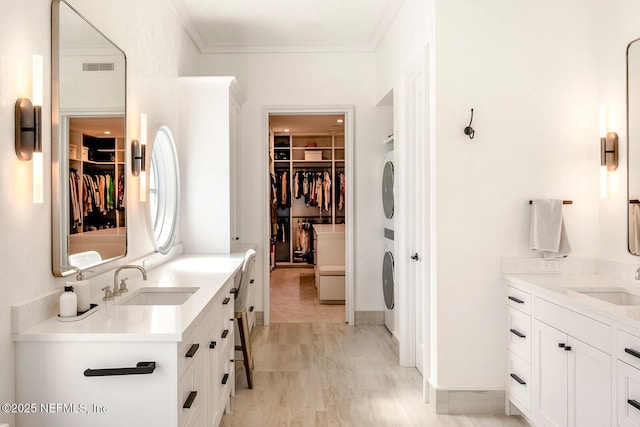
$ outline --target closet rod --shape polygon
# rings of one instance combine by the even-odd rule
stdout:
[[[573,201],[571,200],[563,200],[562,203],[564,205],[569,205],[573,204]],[[532,204],[532,200],[529,200],[529,204],[531,205]]]

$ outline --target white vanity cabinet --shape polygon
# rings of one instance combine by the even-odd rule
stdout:
[[[531,294],[513,287],[507,286],[507,328],[506,332],[507,342],[507,378],[506,389],[507,399],[517,401],[521,411],[529,416],[531,410],[532,392],[531,369],[532,336],[531,317]]]
[[[19,427],[48,427],[101,426],[159,427],[218,426],[234,390],[233,335],[234,300],[232,291],[236,278],[231,275],[184,330],[180,341],[136,332],[137,327],[155,318],[152,324],[161,328],[163,323],[170,323],[185,315],[178,307],[148,306],[135,308],[111,307],[93,315],[98,320],[101,316],[113,325],[101,325],[108,330],[121,322],[128,324],[129,332],[120,334],[121,340],[88,334],[78,335],[69,340],[56,336],[50,339],[25,339],[16,341],[16,394],[18,402],[37,404],[35,413],[18,415]],[[156,367],[136,374],[102,375],[115,368],[132,368],[143,362],[153,362]],[[86,376],[86,369],[91,369],[96,376]],[[49,407],[40,405],[51,405],[53,413],[44,411]]]
[[[179,78],[180,92],[180,115],[181,123],[180,138],[187,143],[189,149],[184,151],[181,158],[181,182],[183,205],[188,207],[181,215],[181,231],[186,251],[194,253],[231,253],[237,248],[241,237],[237,221],[237,182],[243,168],[242,160],[238,154],[240,123],[240,110],[246,99],[236,79],[232,77],[204,77],[183,77]]]

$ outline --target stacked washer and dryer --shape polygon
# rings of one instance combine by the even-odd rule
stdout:
[[[382,199],[384,214],[384,255],[382,269],[382,289],[386,306],[385,315],[385,324],[391,333],[394,333],[394,310],[396,295],[395,286],[394,249],[394,212],[395,206],[394,175],[394,162],[393,139],[392,137],[384,144],[391,147],[391,150],[385,154],[384,159],[382,186]]]

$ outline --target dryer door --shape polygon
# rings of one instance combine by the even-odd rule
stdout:
[[[384,213],[386,218],[389,219],[393,218],[394,212],[394,170],[393,163],[388,160],[385,164],[383,172],[382,189],[382,197]]]
[[[387,251],[384,256],[382,273],[383,289],[384,298],[386,307],[390,310],[394,308],[394,261],[393,256],[391,252]]]

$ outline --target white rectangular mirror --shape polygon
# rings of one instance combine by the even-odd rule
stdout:
[[[67,275],[64,266],[75,266],[83,270],[126,255],[127,250],[126,231],[126,168],[125,149],[126,127],[126,58],[123,52],[64,0],[53,0],[52,5],[52,235],[53,273],[58,276]]]

